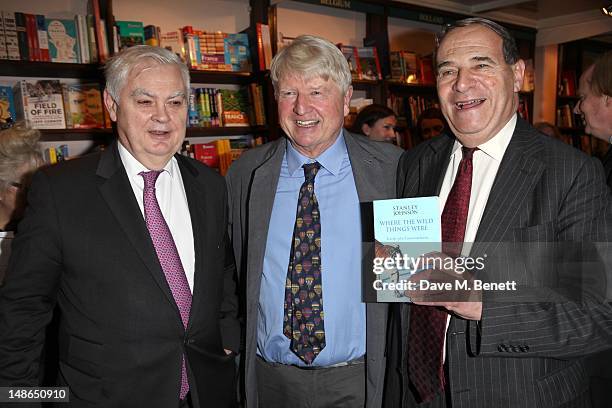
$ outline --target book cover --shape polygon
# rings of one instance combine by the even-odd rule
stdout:
[[[250,57],[248,35],[244,33],[235,33],[233,34],[229,34],[224,39],[224,58],[226,64],[231,64],[232,68],[232,71],[250,71],[252,70]]]
[[[272,57],[272,53],[270,32],[270,28],[268,24],[257,23],[256,28],[257,32],[258,46],[259,61],[260,69],[265,70],[270,68]]]
[[[221,89],[219,92],[221,94],[222,112],[222,119],[224,126],[232,127],[237,126],[250,126],[249,117],[249,111],[250,109],[248,93],[246,89],[242,88],[238,90]]]
[[[219,170],[219,156],[216,144],[213,142],[209,143],[202,143],[193,145],[195,159],[203,163],[209,167],[213,169]]]
[[[30,60],[30,50],[29,46],[27,29],[26,24],[26,18],[24,13],[20,12],[15,12],[14,14],[15,28],[17,35],[19,51],[21,60]]]
[[[22,80],[17,82],[13,90],[13,95],[15,99],[15,108],[18,119],[24,119],[31,128],[40,129],[65,129],[66,125],[64,111],[61,84],[59,80],[44,80],[34,81]]]
[[[356,47],[347,45],[337,44],[342,53],[345,57],[349,66],[350,72],[351,70],[351,75],[353,80],[360,79],[359,70],[359,58]]]
[[[26,28],[28,40],[29,56],[29,61],[40,61],[40,50],[39,46],[37,24],[35,15],[27,13],[24,13],[26,21]]]
[[[104,128],[104,109],[102,105],[102,98],[98,83],[90,83],[88,84],[62,84],[65,108],[66,124],[68,128]]]
[[[75,15],[74,19],[76,26],[77,36],[79,52],[79,59],[81,63],[90,63],[91,61],[89,50],[89,44],[87,22],[86,16],[82,15]]]
[[[358,68],[360,79],[371,80],[378,80],[382,79],[381,71],[377,53],[375,47],[357,47],[358,63]]]
[[[173,52],[179,56],[184,63],[186,59],[184,41],[183,36],[181,30],[175,30],[168,32],[160,34],[160,47],[165,48]]]
[[[119,41],[120,39],[119,48],[121,50],[136,45],[143,45],[145,36],[144,35],[144,26],[143,22],[135,21],[115,21],[116,24],[119,30]]]
[[[391,51],[389,56],[390,60],[390,65],[391,79],[401,81],[403,77],[403,71],[402,67],[403,67],[401,59],[401,51]]]
[[[16,115],[13,94],[11,87],[5,86],[0,86],[0,129],[4,129],[9,127],[16,121]]]
[[[46,21],[48,37],[50,58],[54,62],[79,63],[79,49],[77,31],[76,25],[74,20],[60,19],[50,19]]]
[[[2,13],[4,26],[6,47],[7,51],[7,55],[9,60],[20,60],[21,58],[19,46],[19,42],[17,32],[15,18],[15,13],[8,11],[3,11]]]
[[[148,25],[144,27],[144,36],[145,44],[157,47],[160,46],[160,27],[158,26],[152,25]]]
[[[418,72],[418,61],[416,53],[408,51],[402,51],[400,52],[403,70],[403,81],[407,83],[418,83],[419,79]]]

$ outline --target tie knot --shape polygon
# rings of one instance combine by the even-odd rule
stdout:
[[[138,174],[143,177],[144,183],[144,188],[146,189],[150,189],[155,187],[156,181],[162,171],[149,171],[147,172],[143,171]]]
[[[319,162],[316,162],[312,163],[308,163],[303,165],[305,178],[306,178],[306,181],[314,181],[315,177],[321,166]]]
[[[478,147],[475,147],[471,148],[463,146],[462,149],[463,159],[471,160],[473,155],[476,150],[478,150]]]

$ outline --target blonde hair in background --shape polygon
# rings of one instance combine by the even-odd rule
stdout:
[[[145,45],[137,45],[126,49],[115,55],[106,62],[104,69],[106,80],[106,89],[115,102],[119,104],[119,96],[132,69],[137,67],[142,64],[146,63],[148,59],[152,60],[161,65],[175,65],[179,68],[185,87],[185,98],[189,98],[190,79],[189,70],[183,61],[174,53],[164,48],[156,47]]]
[[[39,166],[43,161],[39,146],[40,132],[35,129],[28,128],[22,120],[14,124],[11,128],[0,131],[0,182],[6,188],[7,182],[15,181],[16,170],[20,169],[23,165],[28,164],[33,168]]]
[[[291,44],[283,48],[273,59],[271,65],[271,79],[276,95],[278,95],[278,83],[282,78],[296,75],[307,79],[319,77],[336,83],[343,94],[347,92],[351,84],[351,75],[348,63],[341,51],[333,44],[327,40],[320,37],[309,35],[300,35]]]

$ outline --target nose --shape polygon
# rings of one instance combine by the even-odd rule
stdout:
[[[303,115],[307,113],[309,104],[310,104],[309,99],[306,95],[300,93],[296,97],[293,108],[294,113],[298,115]]]
[[[578,115],[581,114],[582,114],[581,107],[581,100],[578,100],[578,101],[574,107],[573,112],[573,113]]]
[[[159,122],[167,122],[169,119],[169,117],[166,104],[162,103],[158,104],[156,104],[156,107],[152,115],[152,120]]]
[[[473,78],[469,70],[465,69],[459,69],[453,87],[454,90],[462,93],[468,90],[473,84]]]

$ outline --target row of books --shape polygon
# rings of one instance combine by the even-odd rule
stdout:
[[[191,143],[188,141],[184,142],[181,150],[181,154],[191,157],[218,171],[221,175],[225,175],[231,164],[234,161],[245,151],[250,148],[263,144],[263,139],[259,137],[246,136],[244,137],[229,139],[220,139],[207,143]]]
[[[59,129],[74,128],[85,129],[110,127],[110,119],[106,114],[99,83],[63,83],[58,80],[20,80],[12,88],[8,86],[0,86],[0,127],[7,127],[17,120],[24,120],[34,129]],[[236,89],[192,88],[189,100],[189,125],[197,127],[230,126],[264,126],[266,122],[261,85],[254,84]]]
[[[435,84],[435,79],[433,65],[433,58],[431,55],[425,56],[420,56],[410,51],[402,50],[400,51],[391,51],[389,56],[390,60],[390,79],[400,82],[407,83],[424,84],[431,85]]]
[[[580,119],[576,117],[573,113],[573,106],[569,104],[565,104],[557,107],[556,118],[556,126],[563,128],[569,128],[578,127],[581,123]]]
[[[387,99],[387,106],[393,110],[397,114],[399,121],[405,121],[407,127],[411,128],[417,125],[418,118],[423,111],[431,107],[439,108],[439,103],[435,96],[400,96],[391,94]]]
[[[17,120],[25,120],[30,127],[37,129],[55,129],[78,128],[84,129],[110,127],[110,121],[104,110],[99,83],[63,83],[58,80],[20,80],[12,88],[7,86],[0,86],[0,104],[3,108],[0,112],[0,127],[6,127]]]
[[[238,89],[192,88],[189,100],[189,126],[206,127],[214,127],[225,126],[229,127],[240,126],[262,126],[266,124],[266,119],[264,107],[263,93],[261,85],[253,83],[246,87],[242,87]]]
[[[45,61],[71,63],[92,63],[98,61],[93,15],[77,15],[72,19],[66,19],[48,18],[43,15],[18,12],[0,11],[0,59],[35,61]]]

